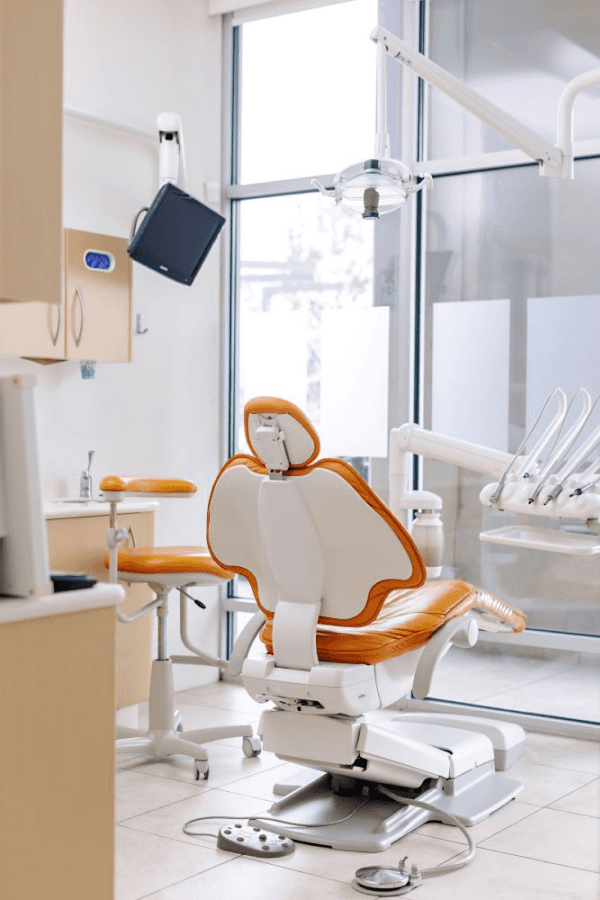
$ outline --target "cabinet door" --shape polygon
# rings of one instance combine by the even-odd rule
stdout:
[[[69,359],[121,362],[131,361],[131,261],[126,253],[127,239],[87,232],[67,229],[65,233],[65,276],[67,331],[67,355]]]
[[[84,572],[100,581],[108,581],[108,572],[104,565],[106,550],[106,536],[109,525],[109,515],[48,519],[47,526],[50,567],[54,570]],[[116,638],[116,707],[120,708],[148,699],[151,662],[152,613],[131,624],[125,624],[117,621]],[[132,529],[137,546],[153,546],[153,512],[119,514],[118,525]],[[126,614],[130,614],[152,600],[152,592],[147,585],[140,583],[130,585],[120,608]]]
[[[34,357],[50,360],[61,360],[65,358],[65,307],[64,298],[61,304],[39,302],[21,303],[11,302],[0,302],[0,355],[8,355]]]
[[[60,303],[62,296],[62,133],[63,101],[63,0],[0,0],[0,300]]]

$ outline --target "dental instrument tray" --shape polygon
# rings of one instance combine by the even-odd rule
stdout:
[[[225,222],[223,217],[172,183],[166,183],[159,191],[150,207],[144,207],[135,216],[128,252],[132,259],[180,283],[191,285]],[[136,232],[137,219],[141,213],[147,210],[147,214]]]

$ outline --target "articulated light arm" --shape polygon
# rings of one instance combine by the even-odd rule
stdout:
[[[473,115],[510,141],[534,160],[540,164],[542,175],[559,179],[573,178],[573,111],[575,99],[581,91],[600,83],[600,67],[572,80],[565,89],[559,104],[557,146],[550,144],[531,129],[414,49],[407,43],[378,25],[371,33],[371,39],[380,46],[384,47],[387,53],[434,87],[444,93]]]

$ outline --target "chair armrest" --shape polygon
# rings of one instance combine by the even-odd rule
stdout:
[[[147,497],[150,496],[189,497],[198,491],[195,483],[186,479],[170,478],[156,478],[144,476],[105,476],[101,481],[99,487],[105,499],[114,502],[119,502],[124,495]]]
[[[412,693],[416,699],[425,699],[429,693],[436,665],[452,644],[465,648],[470,648],[476,644],[479,630],[475,619],[467,615],[463,615],[449,620],[435,632],[423,649],[413,678]]]

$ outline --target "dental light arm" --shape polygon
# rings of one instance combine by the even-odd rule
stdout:
[[[600,67],[576,77],[566,87],[559,102],[556,145],[551,145],[531,129],[414,49],[408,44],[378,25],[369,36],[390,55],[434,87],[444,93],[485,124],[492,128],[541,165],[541,175],[558,179],[573,179],[573,125],[575,100],[582,91],[600,83]]]
[[[386,53],[431,85],[445,94],[478,119],[504,137],[540,165],[540,175],[557,179],[573,179],[573,126],[575,101],[581,92],[600,83],[600,67],[585,73],[570,81],[560,97],[557,120],[557,144],[552,145],[537,133],[381,26],[377,26],[369,36],[377,44],[376,127],[374,158],[351,166],[334,176],[332,190],[327,189],[315,179],[311,182],[319,191],[349,209],[362,212],[363,218],[376,218],[403,205],[410,194],[432,184],[432,176],[422,173],[414,180],[407,166],[402,161],[389,159],[389,138],[386,122]]]

